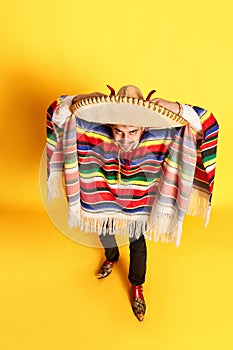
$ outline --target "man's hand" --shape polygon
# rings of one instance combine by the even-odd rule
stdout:
[[[150,101],[154,103],[157,105],[165,108],[169,110],[178,115],[181,115],[181,117],[183,113],[183,109],[181,105],[177,102],[173,102],[169,101],[159,98],[156,98]],[[196,137],[197,140],[203,140],[204,136],[204,134],[202,130],[201,130],[197,132]],[[184,117],[185,119],[185,116]]]
[[[100,92],[92,92],[94,93],[86,94],[80,94],[75,96],[72,101],[72,104],[74,104],[80,101],[81,100],[89,98],[98,97],[107,96],[107,95]]]
[[[175,102],[168,101],[160,98],[156,98],[149,101],[152,102],[159,106],[163,107],[171,111],[176,114],[178,114],[182,111],[180,111],[180,107],[179,103]]]

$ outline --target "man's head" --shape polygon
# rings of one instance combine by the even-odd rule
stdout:
[[[122,151],[127,152],[131,151],[132,149],[136,148],[140,140],[144,130],[144,128],[139,127],[135,126],[121,125],[111,125],[114,140],[117,142]]]
[[[130,125],[123,125],[119,124],[121,125],[111,125],[114,140],[117,142],[122,151],[127,152],[131,151],[132,149],[136,148],[141,138],[144,128]],[[143,99],[143,96],[140,90],[140,89],[135,86],[132,85],[122,86],[118,93],[119,96],[122,96],[138,98]]]

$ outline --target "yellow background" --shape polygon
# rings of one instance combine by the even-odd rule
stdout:
[[[1,304],[0,349],[133,349],[175,349],[179,350],[206,349],[232,349],[232,323],[233,319],[232,286],[232,225],[233,207],[232,172],[233,168],[231,158],[233,121],[232,114],[232,64],[233,60],[232,37],[232,1],[224,0],[220,2],[198,0],[191,2],[182,0],[146,1],[84,1],[66,0],[15,1],[8,0],[1,3],[1,120],[1,244],[0,248],[1,278],[0,296]],[[106,83],[118,89],[122,84],[134,84],[140,87],[145,95],[152,89],[157,89],[157,96],[198,105],[212,110],[220,124],[220,130],[216,179],[211,220],[207,229],[203,229],[203,222],[195,218],[186,218],[180,249],[172,245],[148,243],[148,265],[147,278],[144,289],[147,303],[147,313],[143,323],[139,323],[132,313],[128,296],[128,246],[121,248],[121,259],[110,277],[102,281],[96,281],[95,273],[103,258],[103,251],[77,244],[60,233],[48,218],[41,201],[39,183],[39,165],[45,142],[45,111],[50,102],[62,94],[73,94],[97,91],[107,92]]]

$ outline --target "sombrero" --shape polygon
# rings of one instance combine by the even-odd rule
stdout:
[[[146,99],[144,99],[140,89],[132,85],[123,86],[115,95],[115,90],[108,85],[106,86],[111,90],[111,94],[94,97],[84,98],[70,106],[70,111],[80,118],[90,122],[98,122],[104,124],[117,124],[132,125],[140,127],[152,127],[160,129],[178,127],[186,125],[188,121],[173,112],[150,101],[150,97],[155,91],[154,89],[149,93]]]

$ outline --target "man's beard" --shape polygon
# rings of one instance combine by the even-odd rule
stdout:
[[[126,144],[124,142],[120,141],[116,141],[120,149],[124,152],[129,152],[136,148],[139,142],[132,141]]]

